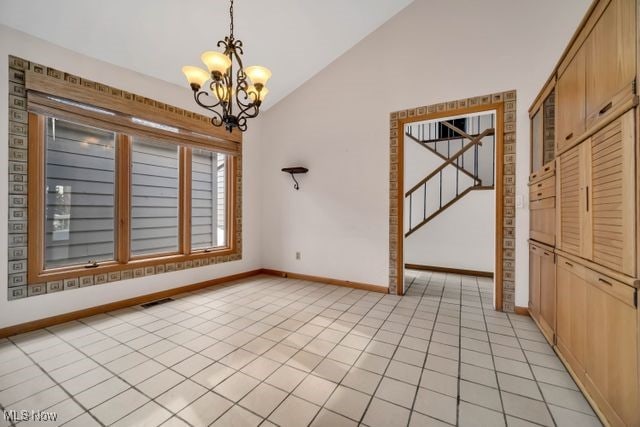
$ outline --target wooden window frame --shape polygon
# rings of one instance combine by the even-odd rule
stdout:
[[[235,220],[238,192],[234,184],[239,165],[239,156],[226,153],[226,243],[224,247],[199,249],[194,251],[191,248],[191,196],[192,176],[191,172],[192,148],[203,149],[215,152],[221,152],[217,147],[206,147],[178,137],[173,143],[179,146],[179,232],[177,253],[132,256],[130,247],[131,231],[131,164],[133,140],[137,133],[125,133],[116,130],[116,156],[115,160],[116,182],[114,187],[115,201],[114,260],[99,263],[97,267],[88,268],[82,265],[77,265],[45,269],[45,187],[46,119],[50,117],[57,118],[55,114],[46,114],[30,112],[28,119],[28,166],[29,170],[28,191],[28,259],[27,278],[29,283],[42,283],[50,281],[69,279],[87,275],[96,275],[171,263],[180,263],[212,257],[233,255],[237,252],[236,231],[237,224]],[[71,118],[66,114],[60,119],[72,121],[82,125],[93,126],[92,121],[79,116]]]

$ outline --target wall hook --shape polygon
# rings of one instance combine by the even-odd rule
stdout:
[[[303,174],[308,172],[308,169],[304,167],[289,167],[287,168],[283,168],[282,171],[290,174],[295,184],[294,183],[294,188],[295,190],[299,190],[299,184],[296,178],[295,179],[295,174]]]

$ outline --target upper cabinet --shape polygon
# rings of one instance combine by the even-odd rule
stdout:
[[[555,156],[555,130],[556,126],[555,109],[556,100],[555,79],[552,79],[547,85],[537,101],[530,111],[531,129],[531,171],[530,182],[543,174],[543,170],[553,163]]]
[[[634,82],[636,74],[636,2],[629,0],[611,0],[593,28],[586,41],[584,47],[586,51],[586,104],[587,128],[596,124],[615,111],[623,104],[631,101],[634,96]]]
[[[559,76],[556,89],[557,95],[556,124],[556,139],[557,151],[561,152],[572,146],[575,141],[586,131],[586,112],[585,108],[586,98],[586,75],[585,68],[586,58],[584,46],[579,49]]]

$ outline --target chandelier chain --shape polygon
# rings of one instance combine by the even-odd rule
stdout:
[[[229,8],[230,16],[230,36],[232,40],[234,36],[234,29],[233,4],[234,3],[233,0],[230,0],[230,10]]]

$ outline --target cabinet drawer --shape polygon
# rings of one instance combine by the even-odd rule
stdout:
[[[530,175],[529,180],[530,186],[537,182],[546,179],[554,174],[556,169],[555,164],[555,160],[545,165],[538,171],[534,172]]]
[[[587,128],[591,128],[608,119],[611,115],[616,113],[625,108],[629,108],[633,106],[635,102],[634,83],[628,83],[623,89],[604,103],[592,108],[593,111],[587,116]]]
[[[555,235],[556,207],[555,205],[556,201],[555,197],[544,199],[530,202],[530,238],[554,247],[556,240]]]
[[[530,201],[534,201],[556,196],[555,195],[555,177],[553,176],[534,184],[530,185]]]

